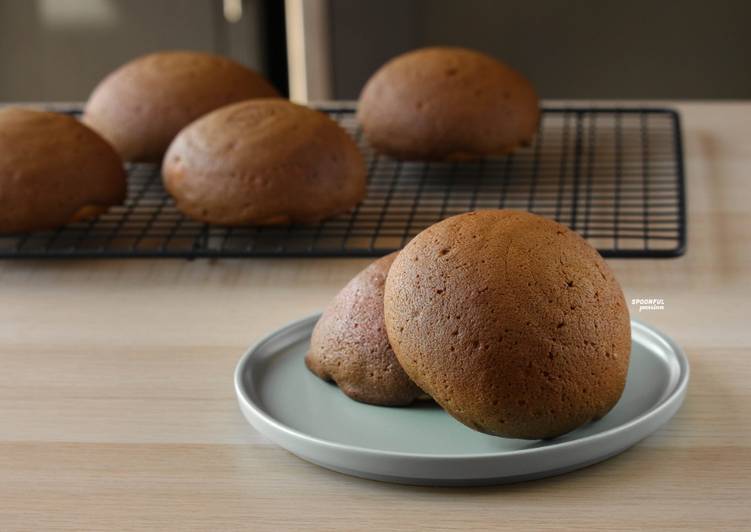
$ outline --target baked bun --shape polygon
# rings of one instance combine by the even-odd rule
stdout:
[[[0,233],[15,233],[50,229],[100,214],[109,206],[123,203],[126,192],[126,175],[120,158],[111,146],[97,134],[70,116],[61,114],[14,107],[0,108]]]
[[[369,142],[378,151],[399,159],[447,160],[466,159],[509,153],[519,146],[530,142],[536,131],[540,115],[537,95],[530,82],[515,70],[485,54],[461,48],[437,47],[416,50],[399,56],[382,66],[363,87],[358,106],[358,119]]]
[[[125,160],[138,161],[158,161],[179,131],[199,117],[224,105],[253,98],[278,96],[276,90],[260,75],[248,68],[227,58],[207,53],[183,51],[172,51],[148,54],[130,61],[110,74],[95,88],[87,103],[83,120],[110,141]]]
[[[576,233],[555,222],[529,213],[512,211],[479,211],[451,217],[422,231],[400,253],[390,269],[385,288],[385,322],[390,343],[407,375],[456,419],[474,429],[499,436],[532,439],[556,437],[603,416],[616,404],[624,387],[630,358],[630,321],[621,288],[601,256]]]
[[[198,220],[225,225],[266,224],[297,222],[312,223],[351,209],[364,197],[366,182],[366,172],[363,159],[353,140],[340,126],[325,114],[281,99],[262,99],[242,102],[215,111],[201,118],[180,132],[166,154],[163,165],[164,184],[183,213]]]
[[[355,400],[371,404],[392,406],[409,404],[422,395],[422,391],[408,378],[399,364],[389,344],[384,325],[383,302],[384,283],[390,266],[397,254],[393,253],[375,261],[351,280],[337,295],[319,319],[312,334],[310,350],[305,359],[307,367],[319,377],[328,381],[334,381],[345,394]]]

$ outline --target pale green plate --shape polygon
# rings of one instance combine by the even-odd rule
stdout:
[[[553,475],[589,465],[619,453],[656,430],[678,410],[685,395],[689,373],[688,363],[680,348],[662,334],[641,323],[632,322],[632,348],[630,369],[624,394],[614,409],[602,419],[554,440],[535,441],[500,438],[473,431],[452,418],[432,402],[397,408],[366,405],[347,398],[334,385],[323,382],[308,371],[303,360],[317,315],[293,323],[270,335],[250,350],[239,362],[235,376],[235,385],[241,409],[250,423],[273,441],[302,458],[331,469],[361,477],[405,483],[445,485],[511,482]]]

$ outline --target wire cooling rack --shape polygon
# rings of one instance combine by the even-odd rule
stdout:
[[[0,258],[84,257],[187,257],[316,256],[378,256],[400,248],[421,230],[446,217],[471,210],[505,208],[526,210],[561,221],[580,233],[606,257],[674,257],[684,253],[686,238],[685,193],[680,119],[674,111],[667,109],[597,108],[545,108],[534,144],[508,155],[471,162],[400,162],[377,154],[364,142],[351,107],[322,108],[354,136],[366,158],[369,180],[366,199],[350,213],[317,224],[231,228],[207,225],[182,216],[162,186],[159,165],[128,164],[129,188],[125,205],[114,207],[96,219],[47,232],[0,236]],[[68,109],[74,115],[80,110]]]

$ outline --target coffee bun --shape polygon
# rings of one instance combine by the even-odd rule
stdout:
[[[223,225],[276,224],[295,222],[314,223],[353,208],[365,195],[366,173],[363,158],[351,137],[335,122],[325,114],[281,99],[257,99],[231,105],[208,114],[184,129],[169,148],[163,163],[163,175],[165,186],[175,199],[178,209],[194,219]]]
[[[620,286],[599,253],[573,231],[553,221],[526,212],[506,211],[479,211],[451,217],[422,231],[402,250],[391,267],[386,283],[384,301],[386,329],[394,352],[408,376],[456,419],[476,430],[505,437],[534,439],[555,437],[605,415],[621,397],[628,371],[631,339],[629,315]]]
[[[98,84],[87,102],[83,120],[111,143],[126,161],[158,161],[179,131],[200,116],[228,104],[253,98],[278,96],[277,91],[258,73],[228,58],[208,53],[184,51],[169,51],[149,54],[132,60],[111,73]]]
[[[15,233],[50,229],[91,217],[106,211],[109,206],[124,202],[126,191],[126,176],[121,159],[110,145],[96,133],[70,116],[56,113],[14,107],[0,108],[0,233]]]
[[[310,350],[305,359],[306,364],[311,371],[324,380],[335,382],[346,395],[355,400],[372,404],[390,406],[410,404],[424,393],[407,377],[397,360],[386,336],[383,311],[383,292],[386,275],[397,253],[393,253],[377,260],[356,276],[341,290],[323,313],[312,334]]]
[[[385,64],[368,81],[361,93],[358,108],[358,119],[369,142],[378,151],[399,159],[449,160],[454,159],[469,159],[511,152],[519,146],[530,142],[536,131],[540,115],[538,98],[530,82],[515,70],[485,54],[461,48],[436,47],[417,50],[399,56]]]

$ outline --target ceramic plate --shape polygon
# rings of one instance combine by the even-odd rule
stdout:
[[[683,403],[689,376],[688,363],[681,349],[663,334],[641,323],[632,322],[632,348],[630,369],[623,396],[611,412],[602,419],[556,439],[535,441],[500,438],[473,431],[452,418],[432,402],[405,407],[379,407],[356,402],[343,395],[335,385],[323,382],[306,369],[303,361],[313,327],[318,319],[317,315],[293,323],[275,332],[250,349],[240,361],[235,372],[235,387],[241,409],[247,419],[259,432],[297,456],[326,468],[365,478],[410,484],[455,485],[501,483],[532,479],[559,474],[598,462],[621,452],[655,431],[672,417]]]

